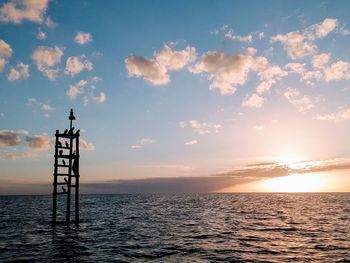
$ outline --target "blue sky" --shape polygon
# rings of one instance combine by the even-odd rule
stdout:
[[[251,164],[266,162],[275,164],[316,160],[332,160],[342,167],[350,155],[348,135],[350,114],[349,96],[350,62],[350,23],[348,13],[350,3],[346,1],[174,1],[44,1],[7,1],[0,1],[0,164],[0,178],[5,186],[11,183],[46,183],[51,181],[53,157],[52,138],[56,129],[64,130],[68,125],[68,113],[72,107],[77,117],[76,125],[82,130],[83,145],[82,172],[85,182],[100,183],[118,180],[141,180],[149,178],[203,177],[230,172]]]

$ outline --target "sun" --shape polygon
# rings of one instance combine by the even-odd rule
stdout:
[[[265,191],[272,192],[318,192],[324,190],[326,183],[326,179],[323,175],[315,174],[293,174],[287,176],[269,179],[263,182],[262,185]]]

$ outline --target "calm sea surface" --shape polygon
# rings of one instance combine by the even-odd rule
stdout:
[[[350,194],[175,194],[135,195],[81,195],[81,222],[78,229],[73,224],[68,228],[62,223],[53,230],[50,224],[51,216],[51,196],[0,196],[0,262],[7,262],[187,262],[350,262]]]

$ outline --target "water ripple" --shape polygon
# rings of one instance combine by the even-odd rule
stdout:
[[[50,226],[51,196],[0,196],[0,262],[175,262],[306,262],[310,261],[323,262],[350,262],[350,194],[222,194],[156,195],[81,195],[81,222],[79,228],[59,223],[54,230]],[[61,220],[65,215],[60,213]],[[63,201],[60,205],[64,207]]]

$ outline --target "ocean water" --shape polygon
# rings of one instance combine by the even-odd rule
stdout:
[[[177,194],[81,195],[81,222],[78,228],[73,224],[68,227],[64,224],[59,224],[53,229],[51,225],[51,196],[0,196],[0,262],[7,262],[227,262],[350,262],[350,194],[341,194],[323,193],[321,194]]]

